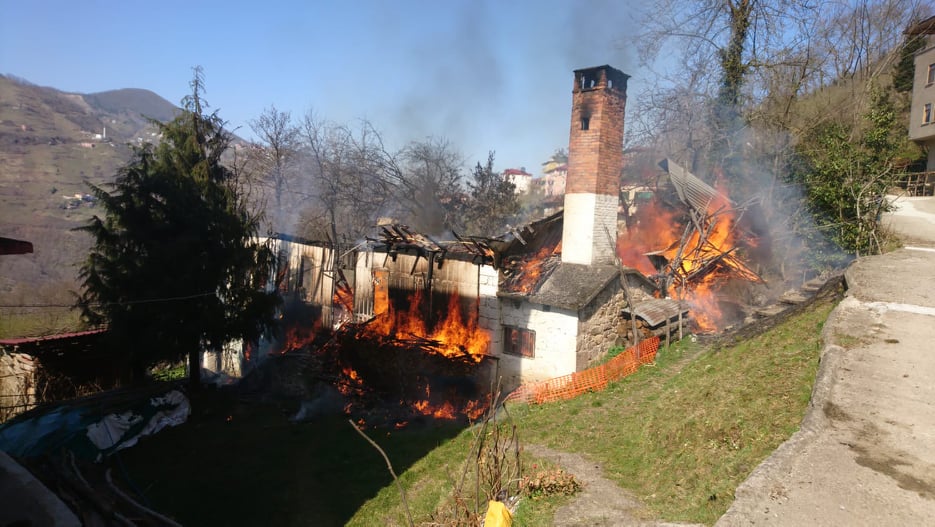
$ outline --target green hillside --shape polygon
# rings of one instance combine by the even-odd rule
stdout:
[[[69,304],[74,300],[70,292],[76,289],[77,267],[84,257],[90,242],[84,235],[71,231],[94,214],[93,203],[82,199],[88,190],[87,182],[99,185],[111,181],[119,167],[129,159],[131,149],[127,144],[155,139],[153,128],[144,115],[166,120],[172,117],[174,105],[147,90],[126,89],[86,95],[66,93],[50,88],[36,86],[11,77],[0,76],[0,232],[0,236],[28,240],[34,244],[34,254],[0,257],[0,307],[0,336],[38,334],[74,328],[75,321],[65,308],[15,308],[5,307],[41,304]]]

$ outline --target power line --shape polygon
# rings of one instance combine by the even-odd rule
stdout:
[[[58,304],[54,303],[40,304],[0,304],[0,308],[4,308],[8,309],[15,308],[70,308],[79,307],[82,305],[93,306],[130,305],[187,300],[211,296],[216,296],[216,292],[208,292],[189,295],[170,297],[165,297],[149,299],[131,300],[116,302],[90,302],[82,304]]]

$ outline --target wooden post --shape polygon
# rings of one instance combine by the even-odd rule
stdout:
[[[640,340],[638,330],[636,323],[636,318],[632,297],[631,297],[625,273],[621,273],[621,283],[623,287],[625,297],[630,313],[630,318],[633,336],[636,358],[639,359],[639,354],[640,354],[638,346]]]
[[[672,317],[667,317],[666,320],[666,349],[667,353],[669,351],[670,343],[670,337],[671,333],[670,326],[670,318]]]

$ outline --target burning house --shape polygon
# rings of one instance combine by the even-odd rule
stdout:
[[[354,300],[380,314],[382,302],[395,311],[413,299],[418,290],[424,320],[437,321],[457,305],[470,332],[483,335],[483,348],[471,350],[497,360],[496,375],[507,390],[521,384],[560,376],[587,368],[609,348],[622,343],[620,328],[621,313],[636,300],[650,298],[656,287],[639,272],[618,265],[616,253],[619,180],[623,163],[624,110],[628,75],[607,65],[574,71],[568,166],[564,211],[521,228],[500,239],[463,239],[445,244],[397,227],[384,229],[383,242],[373,247],[373,253],[360,253],[354,275],[372,277],[372,288],[358,279]],[[358,321],[371,315],[357,308],[355,314]]]
[[[609,348],[657,331],[653,326],[682,320],[686,314],[677,301],[657,299],[643,311],[630,308],[652,298],[660,289],[641,272],[618,264],[617,233],[627,80],[625,73],[606,65],[574,71],[568,165],[564,210],[497,238],[460,238],[443,242],[399,225],[383,225],[380,236],[338,255],[330,245],[281,236],[274,240],[283,267],[277,282],[287,302],[307,307],[299,316],[287,313],[287,330],[274,354],[304,356],[303,364],[314,363],[318,380],[329,382],[351,400],[397,400],[401,406],[432,416],[478,415],[488,403],[478,404],[498,382],[503,390],[584,370],[594,364]],[[331,335],[306,352],[319,333]]]
[[[519,235],[519,241],[530,238],[525,256],[516,255],[521,249],[516,242],[503,251],[506,256],[495,298],[483,301],[482,317],[493,336],[493,353],[500,355],[505,382],[510,385],[556,377],[585,369],[612,346],[621,343],[618,328],[622,311],[635,300],[648,297],[655,287],[639,273],[620,267],[616,262],[617,217],[623,156],[624,115],[628,75],[607,65],[574,71],[574,79],[566,183],[563,212],[531,226],[530,231]]]

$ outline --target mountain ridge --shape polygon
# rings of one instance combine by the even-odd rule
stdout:
[[[92,243],[87,235],[74,229],[83,225],[97,212],[92,201],[84,199],[92,184],[105,187],[112,182],[118,170],[132,158],[132,146],[158,140],[158,130],[150,120],[169,121],[180,109],[152,91],[140,88],[125,88],[87,94],[73,93],[38,85],[15,75],[0,75],[0,232],[1,236],[31,241],[34,247],[33,254],[0,257],[0,306],[70,305],[78,288],[78,270]],[[0,335],[5,334],[4,325],[19,317],[48,319],[50,327],[28,330],[32,333],[73,328],[74,318],[71,314],[65,327],[59,315],[68,310],[16,309],[0,308]]]

